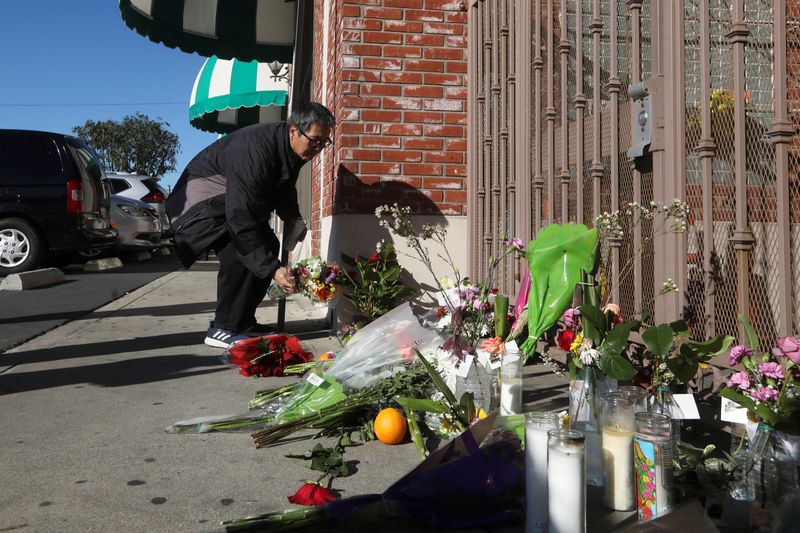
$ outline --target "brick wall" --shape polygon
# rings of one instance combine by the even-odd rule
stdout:
[[[463,1],[444,0],[315,0],[315,61],[314,98],[326,104],[336,115],[335,145],[314,163],[313,211],[321,218],[341,214],[371,213],[378,205],[394,202],[409,205],[419,214],[466,215],[466,90],[467,17]],[[314,249],[318,249],[320,235],[315,231]],[[315,220],[312,229],[319,230],[319,220]],[[327,27],[324,19],[327,4]],[[327,38],[327,50],[322,44]]]

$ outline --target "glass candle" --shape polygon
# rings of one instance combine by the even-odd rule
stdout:
[[[526,496],[526,533],[546,533],[548,529],[547,469],[548,431],[558,428],[559,422],[558,416],[554,413],[536,412],[525,413],[525,462]]]
[[[556,429],[548,432],[548,474],[547,478],[548,492],[548,533],[577,533],[586,532],[586,484],[584,435],[581,431]]]
[[[671,421],[668,416],[662,414],[644,413],[635,413],[634,454],[634,466],[636,474],[637,504],[639,520],[648,520],[662,515],[670,509],[672,501],[673,474],[672,469],[672,451],[673,447]]]
[[[640,412],[644,412],[648,410],[647,391],[641,387],[630,385],[618,387],[618,392],[622,393],[632,400],[634,413]]]
[[[502,359],[502,364],[500,368],[500,382],[501,386],[500,395],[500,415],[513,415],[521,413],[522,403],[522,390],[523,360],[518,351],[515,353],[508,350]]]
[[[635,509],[635,500],[633,458],[634,417],[633,406],[633,401],[622,392],[610,392],[603,396],[601,419],[602,427],[602,444],[604,483],[604,493],[603,502],[606,507],[620,511],[631,511]]]

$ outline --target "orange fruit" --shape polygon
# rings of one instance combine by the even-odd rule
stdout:
[[[405,417],[401,412],[394,408],[389,407],[384,409],[379,412],[374,421],[373,430],[376,436],[382,443],[392,445],[401,443],[406,435],[407,427],[407,423]]]

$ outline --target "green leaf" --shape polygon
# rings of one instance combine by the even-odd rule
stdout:
[[[684,344],[699,358],[703,360],[709,359],[717,355],[722,354],[727,352],[734,341],[733,337],[725,335],[721,335],[702,341],[689,341]]]
[[[697,360],[692,359],[688,359],[684,357],[674,357],[667,359],[666,363],[668,368],[673,374],[679,383],[685,383],[691,380],[697,372],[699,366]]]
[[[760,342],[758,336],[755,331],[752,327],[747,318],[742,315],[738,315],[738,321],[742,324],[745,336],[745,344],[750,348],[756,351],[760,350]]]
[[[646,329],[642,334],[642,338],[649,351],[661,359],[665,359],[672,349],[673,339],[673,331],[669,325],[663,324],[658,326]]]
[[[688,332],[688,327],[686,321],[682,320],[677,320],[670,323],[669,322],[669,326],[676,335],[683,332]]]
[[[759,417],[768,423],[772,426],[775,427],[780,420],[780,417],[764,403],[758,403],[755,410]]]
[[[620,355],[627,346],[629,336],[631,331],[639,327],[639,322],[635,320],[629,320],[615,326],[606,336],[604,341],[598,349],[602,352],[612,355]]]
[[[430,376],[434,384],[445,397],[445,398],[451,407],[457,404],[458,401],[453,393],[446,384],[436,369],[432,367],[432,366],[419,351],[415,349],[416,355],[422,363]]]
[[[630,360],[620,355],[616,355],[604,354],[598,362],[598,366],[605,375],[611,378],[619,380],[629,380],[633,378],[635,374],[635,369]]]
[[[437,413],[446,413],[449,411],[449,407],[445,404],[441,402],[428,399],[423,399],[403,397],[401,398],[396,398],[395,401],[400,405],[406,409],[409,410],[423,411]]]
[[[582,329],[585,337],[591,338],[595,346],[599,346],[602,342],[606,334],[608,327],[607,317],[598,307],[590,305],[582,305],[580,308]]]
[[[551,224],[539,231],[537,238],[529,243],[527,255],[531,276],[531,285],[528,297],[528,338],[522,347],[527,356],[535,352],[537,339],[556,322],[571,303],[575,285],[580,279],[581,271],[591,272],[595,271],[595,262],[598,239],[597,230],[588,228],[581,224]]]

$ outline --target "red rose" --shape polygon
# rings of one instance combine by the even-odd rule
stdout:
[[[336,500],[337,496],[331,491],[323,487],[317,483],[306,483],[293,495],[288,497],[288,501],[295,504],[309,506],[314,506],[321,505],[329,501]]]
[[[369,261],[377,261],[379,260],[379,256],[378,252],[376,252],[369,257]]]
[[[560,348],[568,353],[570,350],[571,344],[575,341],[576,335],[574,331],[567,329],[560,331],[557,337],[557,343]]]

